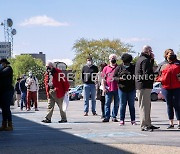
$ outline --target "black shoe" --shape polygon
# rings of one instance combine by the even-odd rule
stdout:
[[[104,118],[106,119],[102,120],[102,122],[109,122],[109,119]]]
[[[115,118],[113,118],[112,121],[115,122],[120,122]]]
[[[148,131],[152,132],[154,130],[152,128],[148,127],[143,127],[142,126],[141,131]]]
[[[68,121],[66,120],[62,120],[57,122],[61,123],[66,123]]]
[[[177,129],[180,129],[180,125],[179,126],[178,124]]]
[[[151,124],[150,129],[159,129],[161,127],[157,127],[152,125]]]
[[[93,114],[92,112],[93,116],[97,116],[98,115],[95,111]]]
[[[170,125],[166,128],[169,129],[173,129],[174,127],[174,125]]]
[[[42,122],[47,123],[51,123],[51,120],[47,119],[43,120],[42,121]]]

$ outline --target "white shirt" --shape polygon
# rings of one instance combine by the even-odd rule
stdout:
[[[25,86],[26,85],[28,91],[38,91],[39,90],[39,86],[38,81],[36,77],[32,77],[33,78],[28,77],[26,80]],[[35,80],[33,79],[35,78]]]

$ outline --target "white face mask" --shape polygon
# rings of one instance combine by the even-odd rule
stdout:
[[[87,61],[87,65],[90,66],[92,65],[92,61]]]

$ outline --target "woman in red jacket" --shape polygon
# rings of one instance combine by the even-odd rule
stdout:
[[[160,81],[162,84],[162,93],[164,96],[167,103],[167,107],[168,115],[170,121],[170,125],[167,128],[167,129],[174,128],[174,122],[173,124],[174,114],[174,109],[178,122],[178,127],[176,128],[180,129],[180,62],[178,59],[177,61],[176,55],[175,55],[173,50],[171,49],[167,49],[165,52],[165,61],[160,64],[158,68],[158,72],[159,76],[157,77],[157,81]]]

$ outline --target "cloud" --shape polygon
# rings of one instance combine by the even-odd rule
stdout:
[[[19,25],[22,26],[33,26],[31,25],[38,26],[50,26],[55,27],[64,26],[68,26],[69,24],[65,22],[63,23],[60,22],[55,20],[55,19],[52,18],[45,15],[41,15],[43,16],[35,16],[28,19],[26,19]]]
[[[148,38],[143,38],[133,37],[131,38],[123,38],[121,39],[122,41],[130,43],[131,42],[144,42],[152,40]]]
[[[70,59],[54,59],[52,60],[47,60],[49,63],[49,61],[54,62],[63,62],[68,65],[68,66],[73,64],[73,61]]]

